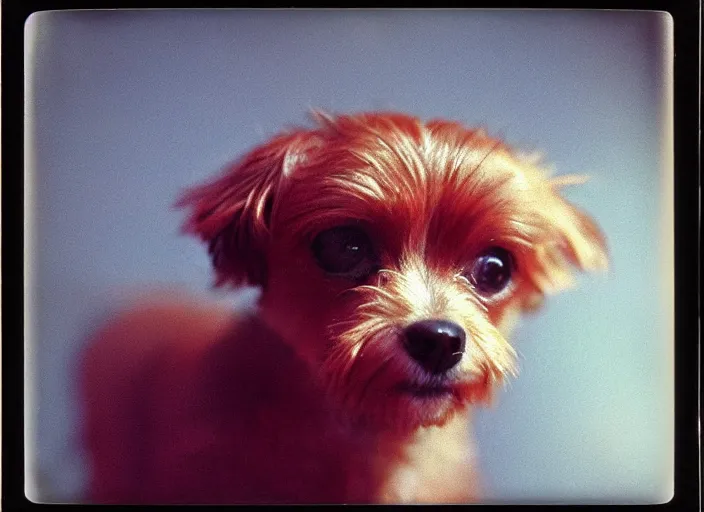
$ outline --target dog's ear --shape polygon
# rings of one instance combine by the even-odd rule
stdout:
[[[608,251],[606,239],[594,219],[560,195],[560,188],[565,185],[580,183],[587,180],[580,177],[567,176],[551,180],[549,197],[542,203],[541,214],[547,222],[549,235],[534,248],[534,256],[531,266],[535,266],[530,273],[540,294],[555,293],[571,286],[574,282],[573,268],[585,271],[608,270]],[[537,306],[542,301],[535,299],[533,306]],[[527,303],[526,308],[531,309],[531,305]]]
[[[183,226],[183,231],[196,236],[208,244],[216,276],[215,286],[230,284],[235,286],[246,284],[257,286],[264,285],[266,280],[266,259],[272,211],[282,182],[302,160],[306,152],[313,144],[313,136],[309,131],[300,130],[278,136],[256,148],[228,168],[216,179],[185,191],[175,205],[190,209],[190,214]]]

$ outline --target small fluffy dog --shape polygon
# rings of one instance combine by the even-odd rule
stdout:
[[[519,312],[538,308],[544,296],[572,284],[572,269],[593,270],[607,267],[605,242],[593,220],[559,195],[560,186],[580,181],[577,177],[549,178],[534,160],[516,155],[508,146],[481,131],[443,120],[424,122],[401,113],[378,112],[335,116],[316,113],[316,127],[291,129],[256,148],[215,180],[186,192],[178,204],[190,210],[184,229],[207,242],[219,285],[255,285],[262,288],[257,313],[237,315],[225,308],[177,298],[137,305],[99,331],[83,362],[82,385],[85,401],[85,433],[91,459],[90,501],[104,503],[452,503],[477,501],[479,490],[470,431],[470,405],[488,402],[496,385],[516,371],[516,355],[506,338]]]

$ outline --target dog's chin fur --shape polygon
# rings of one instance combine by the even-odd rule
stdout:
[[[571,286],[573,269],[594,270],[607,267],[605,241],[592,219],[560,196],[560,187],[575,180],[551,177],[532,160],[520,157],[505,144],[481,131],[443,120],[424,122],[403,114],[383,112],[334,117],[316,113],[316,127],[291,129],[255,149],[213,181],[187,191],[178,204],[191,210],[184,229],[208,244],[219,286],[260,285],[259,317],[299,358],[314,386],[300,405],[323,402],[340,425],[390,441],[419,447],[418,432],[433,431],[427,450],[460,433],[468,407],[490,402],[497,385],[517,373],[516,353],[506,339],[521,312],[538,308],[544,296]],[[403,350],[403,331],[414,322],[434,319],[453,322],[466,332],[466,346],[458,364],[442,375],[429,375]],[[374,246],[378,269],[354,279],[324,272],[310,249],[316,235],[329,228],[352,225],[364,231]],[[512,254],[516,266],[507,289],[487,297],[466,277],[473,261],[488,248],[499,246]],[[469,499],[462,491],[442,492],[453,485],[436,475],[451,476],[455,462],[435,461],[430,451],[415,458],[428,497],[442,500]],[[367,496],[363,500],[422,499],[399,491]],[[395,481],[389,462],[407,449],[388,456],[381,473],[368,478]],[[282,369],[269,367],[272,379]],[[308,462],[286,460],[291,467]]]
[[[416,368],[397,348],[400,344],[400,333],[392,329],[368,337],[362,344],[367,347],[364,356],[358,354],[354,356],[332,353],[315,374],[338,420],[358,430],[402,435],[411,433],[422,427],[441,426],[471,403],[485,402],[488,398],[491,386],[487,372],[475,375],[430,378]]]

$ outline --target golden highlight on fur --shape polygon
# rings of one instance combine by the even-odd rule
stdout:
[[[372,113],[333,117],[318,113],[314,116],[320,125],[315,129],[296,129],[255,150],[217,180],[184,195],[178,205],[192,207],[194,212],[184,229],[212,242],[236,244],[240,241],[264,243],[271,235],[274,197],[295,186],[298,199],[292,210],[282,211],[280,223],[302,233],[350,214],[347,204],[361,220],[399,223],[417,243],[423,243],[423,236],[435,222],[453,220],[464,225],[476,217],[485,221],[475,227],[478,237],[487,225],[498,231],[528,257],[536,287],[541,291],[556,291],[570,284],[571,263],[586,271],[607,268],[604,238],[590,219],[559,196],[559,188],[574,181],[575,177],[548,178],[545,171],[529,161],[520,161],[503,142],[488,137],[483,131],[464,128],[458,123],[438,120],[423,123],[418,119],[394,113]],[[245,265],[221,278],[237,284],[244,282],[260,284],[256,275],[241,274],[249,268]],[[439,209],[458,205],[467,207],[448,220]],[[221,238],[217,236],[227,227],[235,237]],[[229,251],[227,247],[212,247],[217,256]],[[440,234],[428,233],[438,239]]]
[[[546,296],[572,286],[574,271],[607,268],[607,244],[593,220],[561,196],[561,187],[582,182],[582,176],[549,176],[536,159],[524,156],[483,131],[445,120],[423,121],[401,113],[377,112],[334,116],[317,111],[314,126],[292,128],[256,148],[211,181],[187,191],[177,204],[190,212],[183,229],[207,243],[219,286],[255,285],[263,289],[256,317],[235,319],[229,335],[207,335],[195,348],[163,349],[162,355],[182,354],[163,371],[179,384],[146,396],[202,404],[178,416],[169,409],[168,418],[152,419],[149,427],[164,434],[163,447],[179,434],[184,418],[198,418],[198,432],[218,432],[198,454],[200,471],[220,470],[214,498],[207,498],[206,488],[191,483],[195,470],[164,468],[149,475],[162,494],[132,491],[144,502],[157,495],[171,497],[173,503],[202,498],[211,503],[289,503],[466,502],[478,499],[478,484],[469,435],[470,406],[490,402],[496,387],[518,373],[516,352],[507,340],[520,312],[537,308]],[[360,239],[334,249],[364,256],[366,266],[358,274],[328,270],[314,250],[321,234],[337,229],[352,230]],[[413,327],[445,332],[456,348],[444,347],[442,370],[424,359],[422,343],[410,348]],[[477,266],[487,254],[502,254],[512,274],[495,289],[482,285]],[[173,389],[189,390],[186,399]],[[188,379],[180,368],[189,367]]]

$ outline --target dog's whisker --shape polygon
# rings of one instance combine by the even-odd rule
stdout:
[[[463,298],[466,302],[470,302],[471,306],[479,308],[483,313],[488,313],[488,306],[472,293],[466,294]],[[471,284],[469,285],[473,288]]]
[[[401,279],[403,278],[403,274],[396,270],[388,268],[383,268],[378,271],[379,274],[388,274],[397,278]]]
[[[384,298],[389,299],[393,299],[393,295],[389,291],[377,286],[371,285],[362,285],[355,288],[358,291],[363,294],[373,295],[377,295]]]
[[[339,298],[345,295],[349,294],[353,294],[356,290],[356,288],[347,288],[337,293],[336,298]]]

